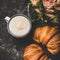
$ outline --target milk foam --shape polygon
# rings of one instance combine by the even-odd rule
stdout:
[[[21,37],[25,35],[30,31],[31,25],[29,20],[23,16],[17,16],[15,17],[10,21],[9,25],[9,29],[10,31],[14,36]]]

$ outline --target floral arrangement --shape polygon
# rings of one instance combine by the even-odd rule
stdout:
[[[35,12],[31,15],[30,16],[31,20],[33,21],[40,20],[38,21],[48,22],[59,23],[60,21],[59,22],[60,14],[60,0],[30,0],[29,2],[28,0],[28,5],[29,5],[31,10],[29,11],[33,10]],[[34,16],[35,16],[35,17],[34,18]]]

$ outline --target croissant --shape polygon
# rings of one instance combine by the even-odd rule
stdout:
[[[30,45],[25,48],[24,54],[23,58],[24,56],[24,60],[53,60],[47,56],[39,45],[35,44],[32,44]]]
[[[33,38],[34,40],[35,41],[39,43],[41,43],[46,46],[48,51],[52,54],[55,55],[59,52],[60,48],[60,34],[58,33],[58,29],[56,27],[44,26],[42,27],[35,28],[37,29],[35,30]]]

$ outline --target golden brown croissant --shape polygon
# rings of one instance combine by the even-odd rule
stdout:
[[[51,59],[47,56],[39,45],[35,44],[32,44],[30,45],[25,48],[24,54],[23,58],[24,56],[24,60],[39,60],[37,59],[42,60],[53,60]]]
[[[47,44],[47,47],[48,51],[49,51],[53,54],[55,55],[56,54],[60,51],[60,38],[58,38],[60,35],[59,34],[55,35]]]
[[[54,55],[58,53],[60,49],[59,47],[60,45],[60,34],[56,32],[59,30],[55,27],[45,26],[41,27],[36,28],[35,32],[34,33],[34,37],[33,38],[36,42],[41,43],[47,47],[48,51]]]

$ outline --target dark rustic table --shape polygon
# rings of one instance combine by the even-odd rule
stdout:
[[[20,13],[21,13],[21,11],[25,9],[27,0],[0,0],[0,60],[23,60],[23,56],[24,48],[28,45],[35,42],[32,40],[32,36],[33,34],[32,33],[34,29],[34,28],[38,26],[37,23],[35,23],[32,25],[32,29],[28,36],[27,36],[24,38],[22,38],[18,39],[13,37],[8,33],[7,28],[7,24],[4,18],[7,16],[11,17],[12,16],[15,14]],[[56,60],[60,60],[59,57],[60,54],[58,55]],[[26,11],[23,13],[27,15],[27,11]],[[41,24],[42,24],[42,23],[41,22]]]
[[[0,60],[23,60],[23,50],[24,50],[24,48],[26,46],[26,44],[29,44],[27,40],[29,40],[29,38],[25,38],[25,39],[17,39],[13,37],[8,32],[7,30],[7,24],[4,18],[7,16],[11,17],[11,16],[13,16],[14,14],[21,13],[21,11],[25,9],[26,3],[27,1],[26,0],[0,0]],[[26,11],[23,13],[26,14]],[[20,41],[24,40],[23,42]],[[26,40],[26,41],[25,41]]]

